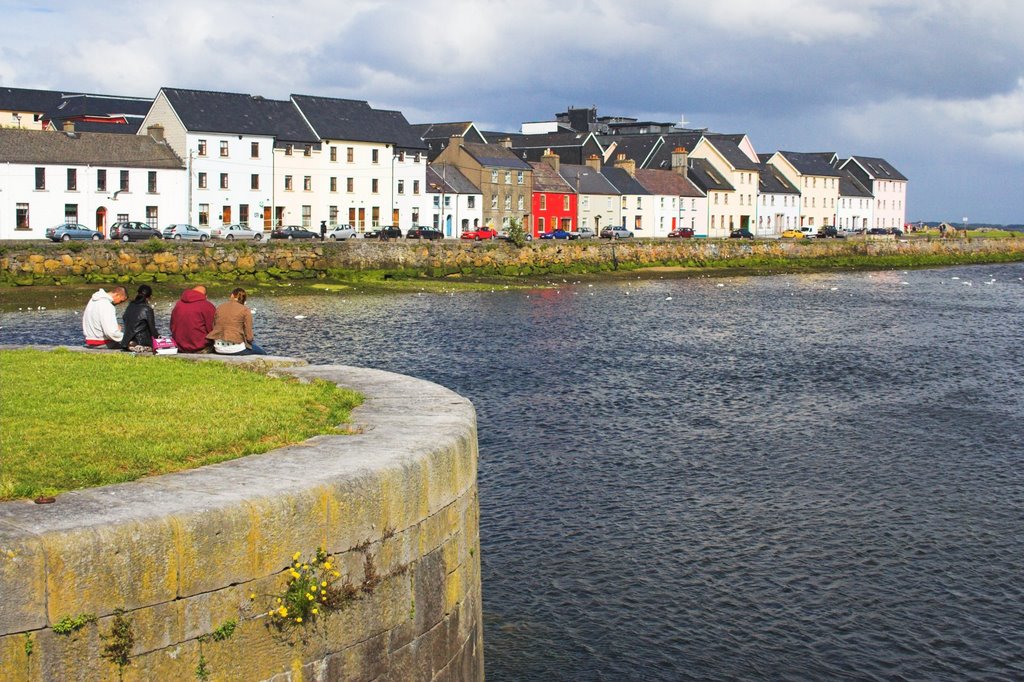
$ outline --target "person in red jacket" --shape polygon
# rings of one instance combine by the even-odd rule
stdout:
[[[215,307],[206,297],[206,287],[199,285],[184,291],[172,311],[170,321],[171,335],[181,353],[202,353],[209,352],[212,344],[206,337],[213,328]]]

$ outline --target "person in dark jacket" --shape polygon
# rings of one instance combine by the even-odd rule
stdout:
[[[124,332],[121,343],[121,349],[135,352],[153,352],[153,339],[159,335],[156,328],[154,311],[150,301],[153,292],[149,285],[141,284],[138,289],[134,300],[129,303],[124,313],[123,320],[123,326]]]
[[[179,351],[185,353],[201,353],[210,352],[213,343],[206,336],[213,328],[216,307],[207,299],[205,286],[198,285],[193,288],[184,291],[172,310],[170,320],[171,335]]]

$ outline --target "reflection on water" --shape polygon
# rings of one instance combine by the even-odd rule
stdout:
[[[525,292],[502,291],[445,295],[300,297],[253,300],[258,338],[271,352],[388,369],[436,381],[472,398],[479,414],[481,527],[487,674],[493,680],[645,680],[779,678],[1024,679],[1024,586],[1019,568],[1024,549],[1024,397],[1019,374],[1024,356],[1024,266],[1010,265],[923,271],[578,284]],[[79,321],[74,310],[0,315],[0,337],[6,342],[78,342]]]

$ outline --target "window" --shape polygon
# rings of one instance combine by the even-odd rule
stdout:
[[[582,209],[587,210],[589,209],[589,196],[585,195],[581,198],[582,200]]]
[[[302,227],[307,228],[311,226],[311,205],[302,205]]]
[[[229,189],[228,173],[220,173],[220,181],[219,183],[220,189]]]
[[[504,176],[504,181],[506,185],[507,185],[511,184],[511,171],[505,171]]]
[[[371,192],[375,194],[378,193],[379,187],[379,180],[375,178],[371,180]]]
[[[413,194],[416,195],[420,194],[420,184],[419,180],[414,180],[413,183]]]
[[[405,152],[401,150],[398,154],[398,161],[400,162],[404,162],[405,160]]]
[[[146,206],[146,221],[150,228],[157,228],[158,224],[158,207],[154,206]]]
[[[284,154],[287,156],[292,156],[293,150],[293,146],[290,144],[286,144],[284,150]]]
[[[207,172],[198,172],[198,178],[197,182],[200,189],[206,189],[208,186]]]
[[[588,218],[585,216],[581,218],[581,227],[585,228],[589,228],[588,222]]]
[[[376,207],[372,207],[371,212],[372,226],[376,227],[380,225],[380,208],[375,206]]]
[[[354,162],[354,147],[347,147],[346,152],[346,159],[348,163]]]
[[[115,222],[128,222],[129,220],[129,214],[125,213],[118,213],[117,218]]]
[[[284,191],[291,191],[293,188],[293,179],[291,175],[284,175]]]
[[[476,208],[475,207],[475,196],[472,196],[472,195],[467,197],[467,208],[472,209]]]
[[[570,199],[569,195],[563,195],[563,211],[569,211],[570,209]]]
[[[497,183],[498,181],[498,171],[496,170],[492,170],[491,173],[491,182],[493,183]]]
[[[311,144],[306,144],[304,147],[303,154],[306,158],[311,156],[312,146]]]
[[[251,142],[251,158],[259,158],[259,142]]]
[[[337,192],[337,177],[330,177],[329,184],[329,188],[330,192]]]
[[[228,141],[222,140],[219,144],[219,152],[221,157],[229,157],[229,152]]]
[[[337,147],[332,145],[330,148],[330,161],[335,162],[337,161]]]
[[[371,161],[374,165],[375,164],[379,163],[379,150],[377,149],[372,149],[371,152]]]
[[[524,184],[524,172],[522,171],[518,171],[517,174],[517,184],[522,185]]]
[[[239,207],[239,222],[244,225],[248,225],[249,221],[249,204],[241,204]]]
[[[251,178],[250,185],[251,190],[259,190],[259,174],[251,174]]]
[[[207,141],[204,139],[200,139],[198,142],[198,156],[203,157],[207,156]]]
[[[451,195],[446,195],[444,199],[444,204],[446,209],[450,208],[451,204]]]
[[[546,203],[547,195],[545,194],[540,194],[539,199],[539,210],[546,210],[547,206],[546,207],[547,201]]]
[[[512,199],[511,195],[507,194],[504,197],[504,209],[506,210],[510,210],[511,208],[511,199]]]
[[[25,203],[18,203],[16,206],[16,230],[30,230],[29,213],[29,204]]]
[[[404,194],[404,180],[398,180],[397,183],[397,193],[400,195]]]
[[[67,171],[67,191],[77,191],[77,169],[69,168]]]
[[[354,179],[350,177],[346,179],[346,190],[349,194],[354,192]]]
[[[71,224],[78,223],[78,204],[65,204],[64,215],[64,223]]]
[[[543,217],[539,217],[538,220],[538,231],[544,233],[542,232],[546,232],[545,223],[545,218]]]
[[[148,193],[157,193],[158,190],[157,185],[157,171],[148,171],[147,180]]]
[[[642,209],[642,201],[640,196],[637,196],[636,201],[636,207],[637,211]]]
[[[517,209],[521,211],[524,209],[524,199],[522,195],[517,196]]]
[[[35,190],[45,190],[45,168],[39,167],[35,167]]]
[[[107,188],[107,177],[105,169],[97,169],[97,192],[105,192]]]
[[[311,180],[311,176],[304,176],[303,183],[303,187],[304,191],[311,191],[312,187]]]
[[[498,198],[496,194],[491,196],[491,209],[495,211],[498,207]]]
[[[330,225],[336,225],[338,216],[338,207],[335,205],[331,205],[329,208],[329,221],[328,221]]]
[[[129,192],[129,171],[123,169],[120,173],[120,190],[124,192]]]
[[[436,194],[433,197],[433,204],[436,209],[440,206],[440,196]]]

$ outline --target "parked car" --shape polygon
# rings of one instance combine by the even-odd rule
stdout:
[[[415,239],[438,240],[443,239],[443,233],[439,230],[433,228],[421,226],[413,226],[406,234],[406,239]]]
[[[353,228],[347,225],[337,225],[330,230],[327,234],[327,239],[338,241],[343,241],[351,239],[358,238],[358,232]]]
[[[557,229],[552,231],[541,233],[538,238],[545,240],[554,239],[563,240],[570,240],[576,238],[575,234],[569,231],[562,229]]]
[[[694,230],[691,228],[679,228],[671,231],[667,236],[669,238],[694,238]]]
[[[816,236],[816,232],[814,228],[810,226],[803,226],[799,228],[799,230],[805,238],[813,238]]]
[[[601,230],[600,234],[600,238],[611,239],[633,238],[633,233],[621,227],[609,227]]]
[[[390,226],[382,227],[366,232],[364,236],[367,239],[378,239],[384,241],[391,239],[400,239],[403,235],[400,227],[396,225],[392,225]]]
[[[753,235],[748,228],[739,228],[730,232],[729,239],[753,239]]]
[[[461,239],[477,241],[495,239],[498,235],[497,231],[485,227],[463,232],[460,236]]]
[[[216,238],[228,240],[246,239],[260,241],[263,237],[262,231],[257,231],[240,224],[231,224],[213,228],[210,232],[211,238]]]
[[[824,226],[817,232],[816,237],[821,239],[828,238],[833,238],[842,239],[846,236],[838,230],[835,226]]]
[[[147,224],[139,222],[116,222],[110,227],[109,238],[113,240],[132,241],[138,241],[152,238],[161,239],[162,236],[159,230]]]
[[[81,224],[76,223],[72,224],[64,224],[45,229],[45,236],[55,242],[75,240],[99,240],[103,239],[103,235],[98,231]]]
[[[596,238],[596,234],[592,228],[586,227],[580,227],[576,233],[576,238],[581,239],[587,239]]]
[[[283,227],[279,227],[273,230],[270,235],[270,239],[284,239],[288,240],[301,239],[319,239],[321,235],[308,229],[297,226],[287,226]]]
[[[205,241],[210,237],[207,233],[192,225],[186,224],[172,224],[167,226],[163,229],[162,236],[165,239],[185,240],[196,241]]]
[[[512,241],[511,236],[507,230],[503,230],[498,233],[497,238],[498,240]],[[524,241],[533,241],[533,235],[528,231],[524,231]]]
[[[785,238],[800,239],[804,238],[804,233],[799,230],[800,229],[793,228],[787,229],[782,232],[781,237]]]

